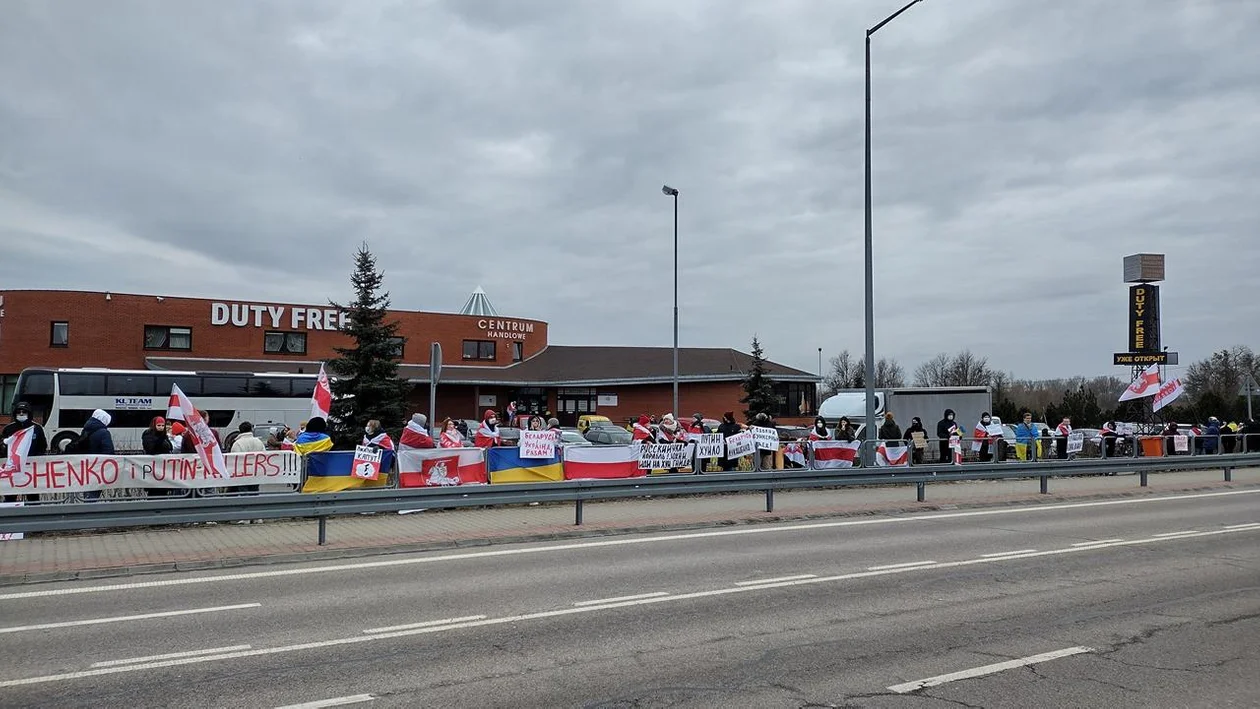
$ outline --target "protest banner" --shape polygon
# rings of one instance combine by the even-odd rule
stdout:
[[[0,541],[20,540],[24,539],[24,532],[12,532],[10,533],[0,533]],[[23,502],[20,501],[16,502],[0,502],[0,507],[18,507],[23,506]]]
[[[197,454],[163,456],[101,455],[39,456],[28,458],[22,470],[0,473],[0,494],[68,493],[133,488],[179,489],[228,487],[251,485],[299,484],[302,480],[300,455],[290,451],[267,451],[269,452],[225,454],[223,471],[208,470]]]
[[[691,446],[686,443],[662,443],[642,446],[639,457],[639,468],[646,470],[682,468],[691,466]]]
[[[1084,436],[1083,432],[1073,432],[1068,435],[1067,442],[1066,451],[1068,455],[1081,453],[1083,450],[1084,440]]]
[[[351,469],[351,476],[366,480],[377,480],[380,474],[382,454],[380,448],[376,446],[357,445]]]
[[[722,457],[725,449],[725,437],[720,433],[704,433],[695,438],[697,442],[697,458],[709,458]]]
[[[522,430],[519,445],[519,458],[524,459],[548,459],[556,456],[556,434],[551,431],[540,431]]]
[[[757,449],[757,444],[751,432],[744,431],[737,434],[732,435],[726,438],[726,458],[732,460],[745,456],[753,454]]]
[[[488,484],[485,450],[478,448],[410,449],[400,451],[398,455],[399,467],[399,488],[480,484]]]
[[[769,427],[751,426],[750,430],[759,450],[776,451],[779,449],[779,438],[777,430]]]

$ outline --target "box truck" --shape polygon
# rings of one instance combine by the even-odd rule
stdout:
[[[905,431],[914,416],[920,417],[930,439],[936,436],[936,425],[947,409],[952,409],[956,416],[955,420],[966,436],[970,436],[973,428],[983,412],[992,412],[991,391],[989,387],[939,387],[931,388],[904,387],[900,388],[881,388],[875,390],[877,425],[882,424],[884,413],[891,411],[897,424]],[[864,390],[843,390],[823,401],[818,412],[832,428],[841,416],[848,417],[858,432],[858,438],[865,439],[866,396]]]

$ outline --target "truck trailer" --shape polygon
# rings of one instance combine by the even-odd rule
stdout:
[[[992,396],[990,387],[940,387],[926,388],[916,387],[880,388],[875,390],[877,426],[881,424],[885,413],[892,412],[896,422],[904,432],[915,416],[920,418],[929,438],[935,438],[937,422],[941,420],[946,409],[955,411],[955,420],[966,436],[970,436],[972,429],[979,420],[983,412],[992,412]],[[858,431],[858,438],[865,440],[866,399],[864,390],[841,390],[821,403],[819,413],[832,428],[841,417],[847,417]]]

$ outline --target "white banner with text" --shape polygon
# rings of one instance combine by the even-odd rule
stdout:
[[[302,477],[301,457],[293,451],[270,451],[266,452],[226,454],[223,475],[208,471],[196,454],[160,456],[130,455],[95,455],[37,456],[28,458],[22,470],[0,474],[0,494],[15,494],[68,493],[133,488],[178,489],[227,487],[253,485],[300,484]]]

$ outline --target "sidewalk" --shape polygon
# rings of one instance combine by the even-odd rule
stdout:
[[[926,503],[916,503],[914,485],[822,490],[777,491],[774,513],[765,513],[763,492],[688,497],[620,500],[585,503],[583,526],[574,526],[574,504],[564,503],[482,509],[429,510],[408,514],[378,514],[333,518],[328,521],[328,545],[318,547],[316,520],[278,521],[252,525],[223,524],[157,528],[95,534],[37,534],[25,540],[0,542],[0,585],[335,558],[503,543],[830,517],[883,514],[1110,497],[1132,497],[1187,491],[1260,487],[1260,468],[1234,470],[1234,482],[1225,484],[1220,470],[1151,474],[1148,488],[1140,488],[1136,475],[1050,479],[1050,495],[1039,495],[1037,480],[952,482],[927,485]]]

